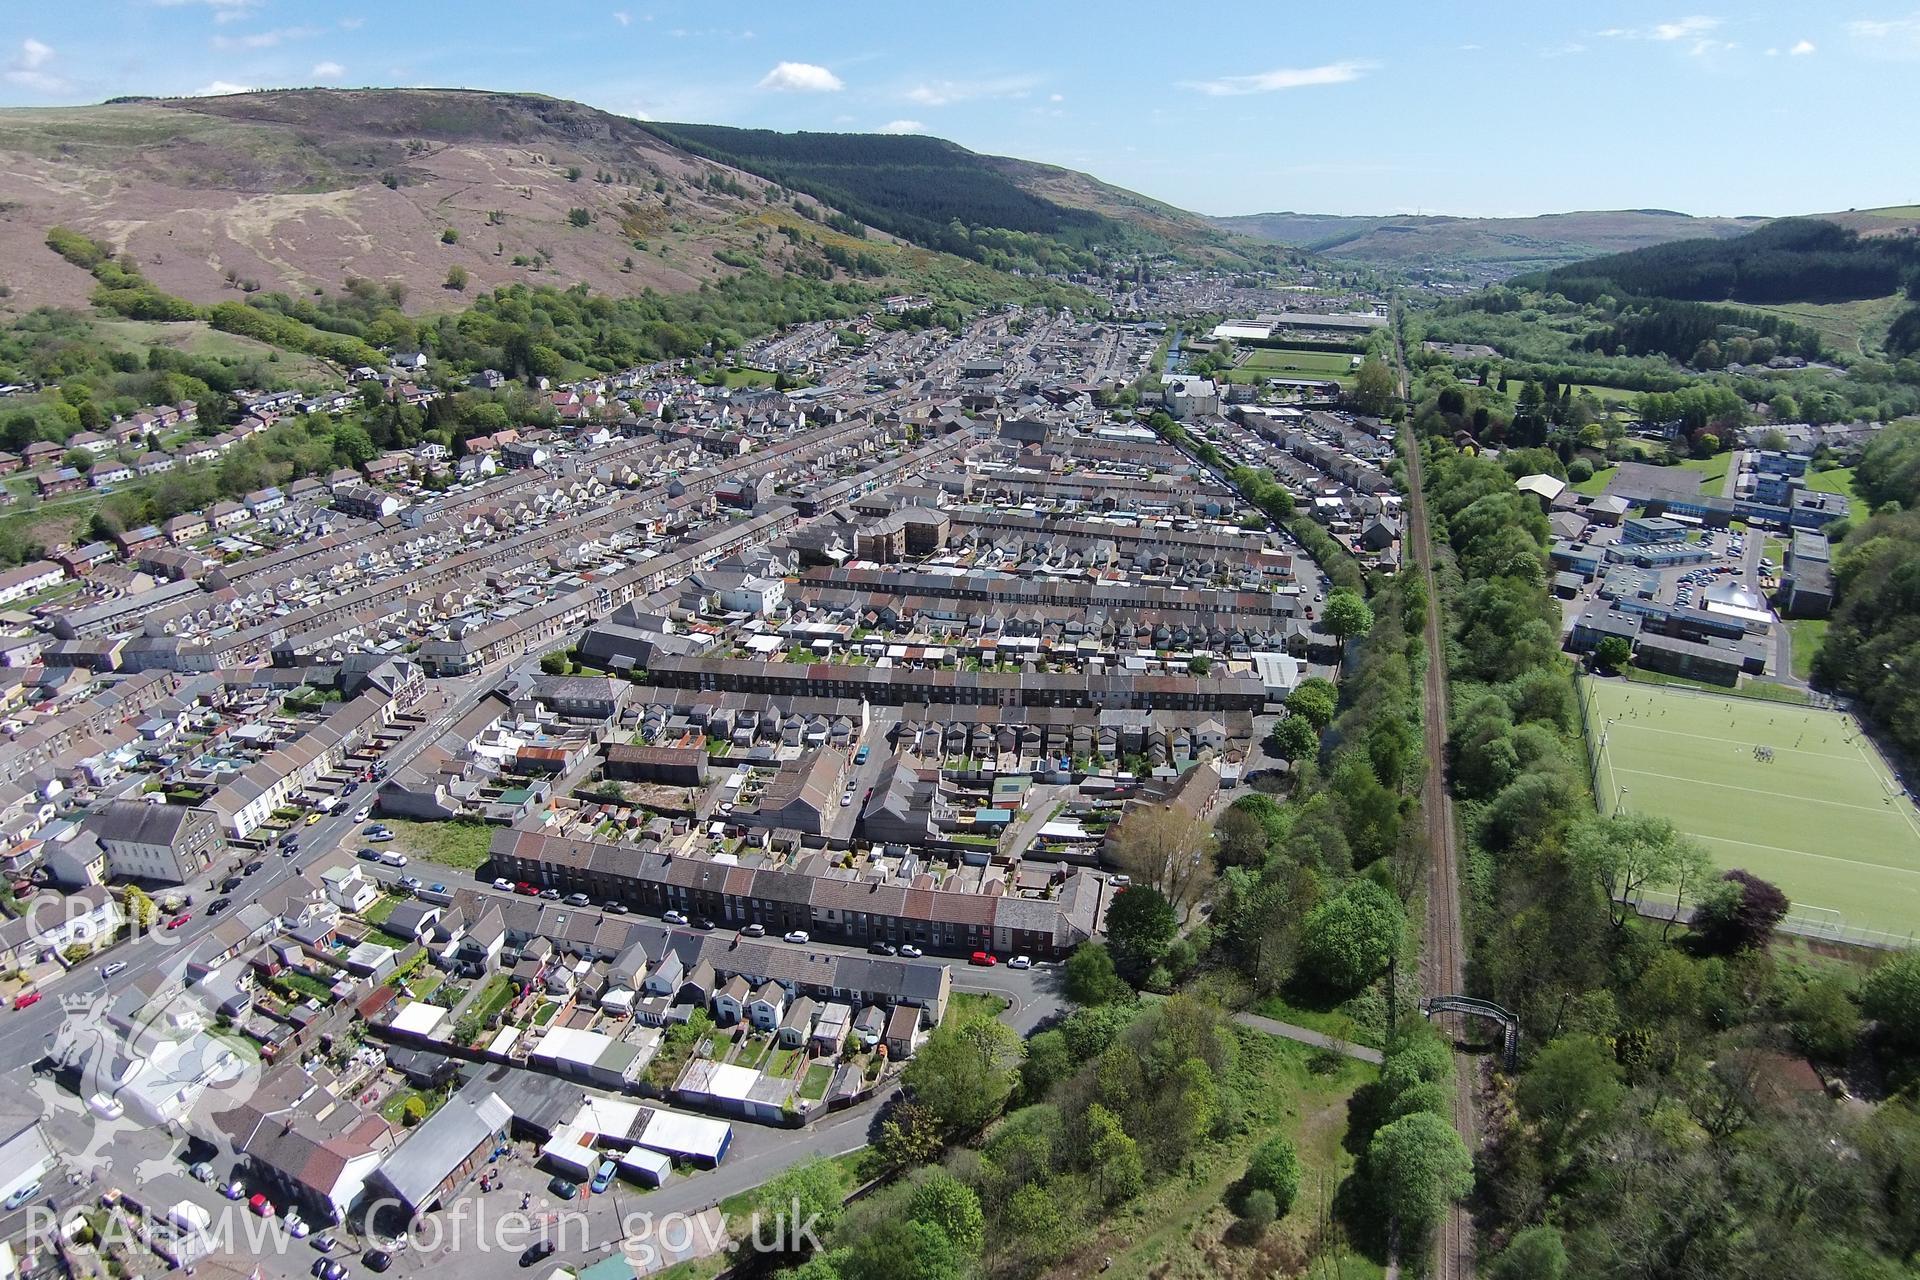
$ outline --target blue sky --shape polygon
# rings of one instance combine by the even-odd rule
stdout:
[[[118,94],[182,94],[297,85],[453,86],[538,91],[645,118],[775,127],[929,132],[983,150],[1067,165],[1200,212],[1440,213],[1507,215],[1596,208],[1663,207],[1705,214],[1779,214],[1920,201],[1913,123],[1920,109],[1920,0],[1739,5],[1412,2],[1148,4],[1117,0],[694,3],[687,0],[524,3],[520,0],[405,0],[380,6],[348,0],[13,0],[0,27],[0,105],[82,104]]]

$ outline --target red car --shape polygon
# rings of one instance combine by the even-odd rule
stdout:
[[[192,912],[183,912],[168,921],[165,927],[170,930],[175,930],[180,928],[188,922],[192,917]]]
[[[976,951],[970,954],[969,963],[976,966],[992,967],[997,964],[996,958],[990,953],[983,951]]]
[[[13,1007],[17,1010],[24,1009],[42,1000],[42,993],[34,991],[20,994],[14,1000]]]
[[[538,896],[540,892],[538,887],[526,882],[520,882],[515,887],[514,891],[518,894],[526,896]]]
[[[276,1210],[275,1206],[262,1194],[256,1193],[249,1200],[249,1209],[258,1216],[265,1218],[274,1217]]]

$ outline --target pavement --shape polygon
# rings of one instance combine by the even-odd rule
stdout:
[[[1233,1015],[1234,1021],[1256,1031],[1320,1048],[1329,1049],[1355,1060],[1376,1065],[1383,1062],[1383,1052],[1374,1048],[1337,1039],[1315,1031],[1250,1013],[1242,1012]]]

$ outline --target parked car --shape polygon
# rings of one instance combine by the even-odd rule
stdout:
[[[101,976],[103,980],[108,980],[127,969],[127,963],[115,961],[103,966],[101,970]]]
[[[220,887],[222,892],[231,893],[240,887],[244,881],[244,877],[240,875],[228,877],[222,881]]]
[[[920,958],[925,954],[920,948],[909,943],[900,945],[898,953],[901,957],[910,958]]]
[[[807,944],[810,940],[810,935],[807,931],[799,930],[794,930],[784,934],[784,941],[794,944]]]
[[[492,887],[497,890],[506,891],[512,891],[516,887],[514,882],[505,878],[495,878],[492,883]]]
[[[984,951],[973,951],[969,958],[969,963],[974,966],[991,967],[997,964],[997,960],[991,953]]]
[[[438,894],[444,894],[448,892],[447,886],[444,883],[436,882],[428,886],[428,891]]]
[[[249,1209],[258,1216],[269,1219],[275,1215],[276,1209],[272,1202],[263,1194],[255,1193],[248,1201]]]
[[[370,861],[381,861],[381,855],[379,851],[368,847],[362,847],[356,851],[356,857],[361,860]]]
[[[541,1239],[528,1246],[519,1257],[519,1266],[524,1269],[534,1266],[555,1252],[555,1245],[551,1240]]]
[[[225,910],[230,906],[232,901],[230,897],[223,896],[217,898],[208,905],[206,913],[210,916],[217,915]]]
[[[590,1186],[591,1191],[597,1194],[605,1191],[615,1175],[616,1165],[612,1159],[602,1161],[595,1171]]]
[[[265,864],[264,860],[255,860],[247,863],[243,869],[243,874],[252,875],[264,868]],[[287,842],[289,848],[297,848],[297,842]]]
[[[284,1223],[289,1235],[293,1238],[298,1239],[306,1237],[310,1232],[310,1227],[296,1214],[290,1213],[284,1218]]]
[[[1012,969],[1030,969],[1032,965],[1031,957],[1024,955],[1017,955],[1008,962],[1008,967]]]
[[[120,1120],[125,1115],[125,1106],[116,1098],[106,1093],[94,1093],[88,1100],[88,1110],[101,1120],[110,1122]],[[212,1171],[209,1169],[209,1179]]]
[[[39,1002],[42,998],[42,993],[34,991],[20,993],[13,1001],[13,1007],[17,1010],[25,1009]]]
[[[390,841],[394,838],[392,833],[388,830],[383,828],[371,828],[363,833],[363,838],[377,843]]]
[[[177,930],[186,924],[192,917],[192,912],[182,912],[168,921],[165,927],[169,930]]]
[[[216,1175],[213,1167],[209,1162],[201,1161],[191,1165],[189,1169],[189,1175],[197,1181],[204,1183],[211,1183]]]
[[[236,1179],[225,1185],[222,1189],[222,1196],[231,1201],[237,1201],[245,1197],[246,1193],[243,1182]]]
[[[347,1269],[344,1264],[339,1261],[322,1257],[315,1260],[309,1274],[321,1280],[345,1280]]]
[[[551,887],[539,890],[537,896],[541,899],[547,901],[560,901],[561,895],[558,889]]]
[[[765,937],[766,933],[765,925],[753,923],[745,926],[740,930],[743,936],[755,938]]]
[[[842,792],[840,799],[840,806],[845,807],[851,806],[852,801],[852,791]]]
[[[4,1202],[4,1208],[9,1211],[17,1209],[31,1200],[40,1192],[41,1184],[37,1179],[11,1193]]]
[[[591,900],[587,894],[577,892],[566,897],[565,902],[569,905],[576,907],[586,907],[591,904]]]
[[[547,1185],[548,1192],[561,1199],[570,1201],[577,1197],[578,1191],[577,1184],[561,1176],[555,1175]]]
[[[382,851],[377,855],[379,860],[385,865],[396,868],[403,867],[409,863],[406,855],[391,851]]]
[[[423,886],[422,882],[415,876],[408,875],[399,878],[396,882],[402,889],[410,893],[417,893]]]
[[[329,1253],[335,1248],[337,1243],[333,1237],[327,1234],[319,1234],[310,1238],[309,1243],[310,1247],[323,1254]]]
[[[527,882],[519,882],[514,886],[514,890],[518,895],[537,897],[541,894],[539,888]]]
[[[357,823],[365,823],[371,816],[371,807],[363,808],[355,813],[353,820]]]
[[[893,956],[898,954],[899,949],[893,945],[882,940],[874,940],[868,944],[868,952],[876,955]]]
[[[662,913],[662,920],[666,923],[678,925],[687,925],[688,917],[682,912],[676,909],[669,909]]]
[[[870,753],[870,747],[862,745],[856,752],[854,762],[857,764],[864,764],[869,759]]]
[[[392,1254],[386,1250],[376,1248],[361,1255],[362,1264],[368,1269],[377,1273],[382,1273],[388,1270],[392,1264]]]
[[[616,900],[610,900],[601,904],[601,909],[606,912],[614,914],[624,914],[628,909],[625,904]]]
[[[323,815],[317,811],[312,811],[306,817],[303,823],[307,826],[312,826],[318,824],[321,820]]]

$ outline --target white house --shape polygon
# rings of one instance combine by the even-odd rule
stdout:
[[[370,906],[379,896],[379,891],[358,865],[332,868],[323,873],[322,880],[327,899],[344,911],[357,914]]]

